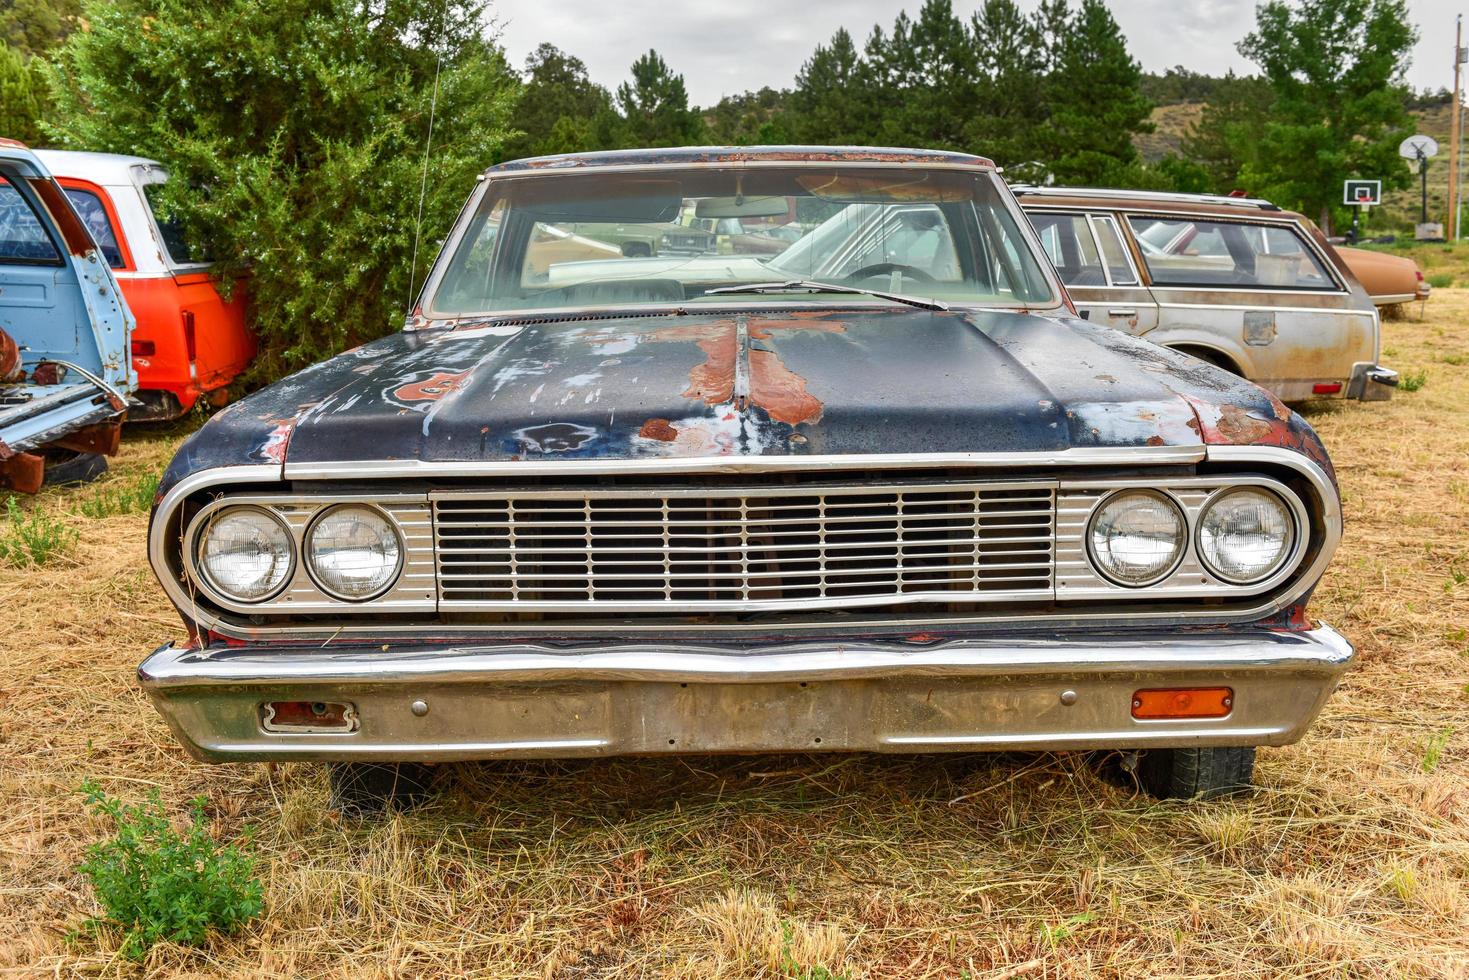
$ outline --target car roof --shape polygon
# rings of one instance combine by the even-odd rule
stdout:
[[[1300,218],[1299,214],[1284,210],[1266,199],[1121,189],[1066,187],[1039,187],[1017,184],[1012,189],[1024,207],[1045,204],[1118,208],[1162,209],[1238,217],[1243,212],[1251,212],[1270,218]]]
[[[509,161],[488,168],[487,175],[518,172],[606,167],[622,168],[643,166],[776,164],[785,163],[819,163],[934,166],[990,170],[995,168],[993,161],[976,155],[945,151],[881,147],[847,146],[781,145],[777,146],[710,146],[603,151],[546,156]]]
[[[138,156],[96,152],[55,150],[34,150],[54,176],[84,179],[103,184],[128,184],[132,182],[131,168],[136,165],[159,167],[158,161]]]

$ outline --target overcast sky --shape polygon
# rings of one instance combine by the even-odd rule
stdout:
[[[860,44],[877,22],[888,28],[900,9],[915,13],[922,0],[644,0],[493,0],[510,62],[519,68],[536,45],[547,40],[584,61],[593,80],[613,90],[626,76],[632,60],[652,46],[685,78],[693,103],[709,106],[725,95],[765,86],[788,87],[813,48],[844,25]],[[1147,70],[1159,71],[1176,64],[1213,74],[1250,68],[1233,46],[1253,25],[1255,0],[1110,0],[1114,15],[1128,38],[1132,52]],[[1469,0],[1408,0],[1408,7],[1421,32],[1407,78],[1415,88],[1452,86],[1453,17],[1469,8]],[[966,20],[981,0],[955,0],[955,8]],[[1022,6],[1032,10],[1040,0],[1020,0]]]

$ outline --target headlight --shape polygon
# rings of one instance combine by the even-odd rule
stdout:
[[[1175,567],[1183,552],[1186,536],[1184,516],[1170,498],[1154,491],[1123,491],[1106,498],[1093,515],[1088,534],[1091,560],[1098,571],[1118,584],[1133,587],[1148,585],[1161,580]]]
[[[337,598],[354,601],[368,599],[381,593],[395,580],[401,567],[402,549],[396,532],[391,523],[378,510],[362,505],[341,505],[328,510],[315,521],[307,533],[305,549],[309,569],[320,587]]]
[[[1222,492],[1209,502],[1200,517],[1198,533],[1198,551],[1208,571],[1233,584],[1247,584],[1263,580],[1275,572],[1290,555],[1295,539],[1294,521],[1284,502],[1275,494],[1261,489],[1243,488]]]
[[[266,511],[253,507],[228,507],[209,520],[200,536],[198,551],[199,566],[209,585],[226,597],[242,602],[259,602],[275,594],[289,580],[294,560],[291,538],[283,524]]]

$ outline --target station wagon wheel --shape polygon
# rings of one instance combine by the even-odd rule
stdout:
[[[327,767],[330,790],[330,808],[350,817],[365,817],[380,814],[391,808],[408,808],[426,801],[431,794],[432,769],[421,763],[387,763],[355,762],[351,763],[329,763]]]
[[[842,282],[846,284],[857,283],[881,275],[890,275],[894,271],[921,283],[935,283],[934,277],[921,269],[900,263],[884,262],[870,265],[859,269],[844,278]]]
[[[1204,747],[1192,748],[1155,749],[1144,752],[1137,765],[1136,775],[1144,790],[1158,798],[1213,799],[1246,791],[1251,787],[1255,757],[1255,747]]]

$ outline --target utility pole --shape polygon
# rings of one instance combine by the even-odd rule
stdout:
[[[1445,224],[1453,241],[1460,237],[1459,172],[1461,129],[1461,66],[1465,60],[1462,44],[1462,14],[1456,17],[1456,35],[1454,53],[1454,76],[1450,144],[1450,160],[1448,193],[1449,221]]]

